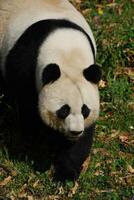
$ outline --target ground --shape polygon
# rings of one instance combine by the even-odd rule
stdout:
[[[13,127],[12,121],[12,117],[7,116],[10,109],[1,96],[0,103],[2,114],[0,120],[0,143],[1,147],[0,156],[0,199],[7,200],[16,200],[20,199],[33,200],[64,200],[68,199],[77,200],[130,200],[134,198],[134,67],[134,29],[133,25],[134,21],[134,0],[104,0],[100,1],[78,0],[71,0],[74,4],[83,14],[91,26],[96,39],[98,52],[97,57],[97,61],[101,66],[103,72],[103,76],[99,86],[100,90],[101,104],[100,116],[97,122],[97,128],[89,164],[89,166],[87,161],[84,165],[84,169],[78,181],[75,183],[68,181],[64,184],[53,182],[52,175],[52,168],[44,172],[34,170],[33,165],[35,163],[26,156],[23,161],[18,159],[11,158],[9,152],[5,145],[9,139],[9,135],[11,134],[11,129],[8,127]]]

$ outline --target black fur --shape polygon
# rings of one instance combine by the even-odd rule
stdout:
[[[66,104],[64,105],[63,105],[60,109],[56,111],[56,113],[58,117],[58,118],[63,119],[64,119],[69,115],[70,111],[70,107]]]
[[[33,102],[33,106],[35,109],[37,102],[37,98],[38,98],[35,85],[35,71],[37,63],[37,59],[39,51],[39,49],[43,41],[53,32],[58,29],[66,28],[69,29],[74,29],[79,31],[86,35],[93,52],[93,56],[95,60],[95,51],[91,40],[87,33],[80,27],[72,22],[71,22],[67,20],[51,19],[47,19],[49,20],[44,20],[37,22],[32,25],[23,33],[9,53],[7,57],[5,69],[6,73],[6,81],[8,97],[9,97],[11,102],[12,102],[12,97],[17,95],[21,105],[21,101],[24,102],[28,102],[26,103],[29,107],[29,103]]]
[[[64,181],[67,179],[75,181],[78,178],[82,168],[82,165],[85,160],[88,156],[89,155],[93,140],[93,138],[95,130],[95,124],[94,124],[90,127],[86,129],[83,136],[79,138],[79,140],[72,142],[66,139],[63,134],[59,133],[59,131],[53,131],[53,129],[48,126],[43,127],[45,126],[42,122],[41,133],[43,134],[39,135],[39,133],[36,137],[38,138],[35,140],[36,145],[43,146],[46,144],[47,148],[48,146],[50,150],[51,153],[52,151],[51,163],[55,164],[54,165],[55,171],[55,179],[59,181]],[[36,165],[40,165],[37,162],[40,158],[42,151],[41,149],[40,156],[37,155]],[[46,158],[41,156],[41,161],[42,159],[45,163],[44,159]],[[44,167],[42,166],[41,170],[45,171],[44,170]],[[40,170],[39,169],[38,166],[36,169]],[[50,134],[45,134],[48,133]]]
[[[42,79],[43,85],[47,84],[51,82],[53,83],[55,81],[59,78],[61,74],[59,66],[56,64],[50,64],[46,66],[43,71],[42,75]]]
[[[4,91],[4,82],[1,70],[0,68],[0,96],[2,96]]]
[[[69,179],[75,181],[79,176],[82,166],[83,162],[85,161],[89,154],[93,139],[93,137],[95,129],[95,125],[92,125],[92,126],[86,129],[83,136],[77,141],[71,144],[67,147],[63,148],[60,154],[58,154],[58,156],[55,162],[55,176],[58,180],[63,181],[64,181],[67,179]]]
[[[83,74],[85,78],[89,81],[93,82],[93,83],[97,84],[101,79],[102,74],[99,66],[95,64],[94,64],[90,66],[83,71]]]
[[[10,51],[7,57],[5,66],[6,82],[6,94],[10,102],[14,104],[14,98],[17,103],[17,109],[19,113],[20,126],[22,130],[22,134],[29,138],[30,137],[32,142],[33,135],[39,135],[42,123],[39,117],[37,108],[38,96],[36,89],[35,80],[35,74],[38,56],[40,47],[42,43],[51,33],[57,29],[65,28],[70,29],[74,29],[79,31],[83,33],[88,38],[89,44],[92,48],[94,60],[95,58],[95,51],[91,40],[87,33],[83,29],[77,25],[73,23],[66,20],[49,19],[40,21],[32,25],[23,33],[14,46]],[[63,150],[59,151],[57,159],[55,163],[56,169],[56,177],[59,176],[59,179],[62,180],[69,178],[75,180],[78,176],[80,172],[81,165],[88,155],[89,151],[89,147],[91,146],[93,133],[94,133],[94,128],[92,127],[85,131],[84,136],[80,138],[77,142],[73,143],[67,142],[69,147],[64,149],[64,141],[62,144]],[[44,134],[49,134],[49,131],[44,124],[43,128]],[[49,77],[51,78],[46,79],[46,83],[50,82],[50,79],[54,81],[54,77]],[[57,77],[59,77],[59,73],[57,73]],[[43,76],[46,75],[44,71]]]
[[[90,109],[84,104],[82,107],[81,112],[84,118],[84,119],[88,117],[90,112]]]

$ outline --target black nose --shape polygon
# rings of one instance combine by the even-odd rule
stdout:
[[[83,132],[81,131],[70,131],[70,133],[76,136],[81,134]]]

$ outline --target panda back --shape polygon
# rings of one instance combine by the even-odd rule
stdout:
[[[10,50],[18,39],[24,32],[27,28],[38,21],[46,19],[66,19],[71,21],[77,24],[85,30],[89,35],[93,43],[95,50],[96,51],[94,38],[91,30],[87,23],[81,14],[66,0],[37,0],[39,1],[31,0],[12,0],[12,2],[8,0],[7,1],[1,0],[0,4],[0,8],[8,10],[9,15],[7,23],[7,28],[3,42],[1,51],[3,63],[5,62],[5,58]]]

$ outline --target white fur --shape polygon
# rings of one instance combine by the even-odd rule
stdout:
[[[39,91],[42,85],[41,81],[41,77],[42,71],[47,64],[51,63],[55,63],[59,65],[62,72],[68,76],[73,80],[75,80],[79,78],[83,70],[94,63],[93,56],[93,54],[87,38],[84,34],[79,31],[78,31],[71,29],[58,29],[58,30],[51,34],[47,39],[42,45],[40,49],[40,51],[38,59],[38,67],[36,73],[36,77],[37,87]]]
[[[65,127],[68,129],[66,131],[67,133],[72,131],[83,132],[84,130],[84,120],[82,115],[80,114],[71,114],[66,118],[65,123]]]
[[[36,70],[36,83],[39,94],[39,100],[38,104],[40,116],[45,123],[57,130],[59,130],[69,137],[72,137],[70,131],[84,131],[85,128],[90,126],[97,118],[99,113],[99,95],[97,86],[87,81],[82,74],[83,70],[93,64],[93,56],[89,42],[84,34],[78,31],[71,29],[64,29],[60,30],[58,29],[52,34],[42,43],[38,59],[38,66]],[[0,8],[5,10],[8,1],[11,5],[9,9],[9,18],[6,29],[1,51],[2,61],[2,70],[4,75],[4,67],[5,59],[9,51],[20,36],[30,25],[40,20],[47,19],[67,19],[79,25],[85,30],[92,40],[96,52],[95,41],[91,30],[88,24],[80,13],[66,0],[12,0],[12,5],[9,0],[0,0]],[[41,76],[43,68],[50,63],[55,63],[59,65],[61,72],[61,77],[52,84],[47,85],[41,89]],[[65,120],[60,120],[56,115],[56,111],[61,108],[64,104],[68,104],[71,108],[71,112]],[[85,103],[91,110],[90,114],[87,119],[84,120],[80,110]]]
[[[72,137],[72,135],[69,131],[83,131],[85,128],[90,126],[98,118],[99,112],[99,96],[97,86],[86,81],[83,76],[79,76],[79,80],[77,81],[72,82],[72,80],[67,76],[63,74],[62,75],[55,83],[45,86],[41,91],[39,97],[39,109],[40,115],[43,121],[47,124],[55,129],[65,133],[68,137]],[[59,120],[57,116],[56,115],[56,111],[61,108],[64,104],[68,104],[71,108],[71,112],[69,116],[64,120]],[[91,109],[91,111],[87,119],[84,120],[84,119],[81,113],[81,109],[84,103],[85,104]]]
[[[9,0],[2,0],[0,2],[0,8],[2,9],[8,9],[9,15],[7,26],[5,33],[5,37],[3,43],[1,51],[2,57],[2,68],[4,72],[4,66],[5,58],[7,54],[14,44],[15,42],[26,29],[32,24],[40,20],[45,19],[67,19],[81,26],[90,36],[95,48],[95,43],[93,35],[91,30],[89,26],[82,15],[71,5],[68,0],[12,0],[12,4]],[[11,6],[7,8],[7,1]]]

